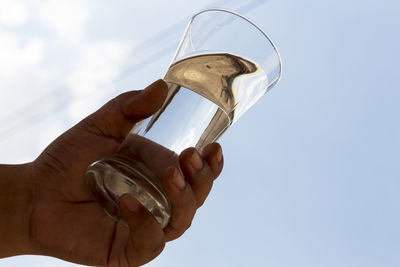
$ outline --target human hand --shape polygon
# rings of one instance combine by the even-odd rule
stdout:
[[[172,213],[169,225],[162,230],[152,215],[137,202],[133,197],[126,195],[120,198],[120,208],[122,216],[130,228],[125,227],[121,222],[115,222],[98,207],[86,189],[85,180],[85,171],[88,165],[97,159],[115,154],[134,123],[151,115],[162,105],[167,93],[167,85],[161,79],[142,91],[128,92],[117,97],[67,131],[49,145],[35,161],[24,166],[24,174],[29,177],[31,197],[29,225],[29,254],[49,255],[80,264],[108,266],[137,266],[147,263],[161,252],[166,242],[177,238],[189,227],[198,207],[202,205],[212,187],[214,179],[220,174],[223,164],[221,147],[215,143],[206,147],[200,155],[193,147],[183,151],[179,157],[170,151],[152,142],[137,142],[137,147],[141,157],[148,158],[158,154],[158,164],[152,167],[162,180],[163,185],[172,204]]]

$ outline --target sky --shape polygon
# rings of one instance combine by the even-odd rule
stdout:
[[[279,49],[283,63],[282,80],[249,110],[219,139],[224,151],[225,167],[205,204],[198,212],[191,227],[181,238],[168,244],[162,254],[146,266],[152,267],[171,266],[198,266],[225,267],[240,266],[303,267],[400,266],[400,144],[398,66],[400,41],[399,34],[400,22],[398,1],[384,0],[379,1],[313,0],[295,1],[283,0],[213,1],[124,1],[58,1],[1,0],[0,8],[0,163],[20,163],[34,160],[52,140],[113,97],[127,90],[140,89],[163,76],[171,61],[190,16],[199,10],[209,7],[227,8],[241,13],[252,20],[269,35]],[[0,260],[0,267],[28,266],[78,266],[54,258],[37,256],[21,256]]]

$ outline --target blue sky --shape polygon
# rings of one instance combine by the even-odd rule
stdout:
[[[180,239],[168,244],[162,255],[146,266],[208,266],[217,267],[248,266],[295,267],[400,266],[400,163],[399,89],[398,81],[400,6],[397,1],[384,0],[380,1],[311,0],[301,1],[276,0],[230,1],[203,1],[199,3],[183,1],[87,1],[83,2],[55,1],[9,1],[0,3],[0,79],[1,97],[0,162],[15,163],[33,160],[54,138],[112,97],[128,89],[140,89],[164,74],[173,55],[190,16],[200,9],[218,6],[238,11],[256,22],[273,39],[281,54],[284,66],[282,80],[219,139],[223,146],[226,165],[205,206],[199,210],[191,229]],[[52,258],[25,256],[0,260],[0,266],[75,266]]]

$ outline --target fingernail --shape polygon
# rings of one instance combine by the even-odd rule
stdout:
[[[173,180],[173,182],[178,189],[180,190],[184,190],[186,186],[186,184],[183,175],[176,169],[174,169]]]
[[[222,160],[223,156],[221,147],[219,147],[218,149],[217,156],[217,160],[219,164]]]
[[[128,194],[127,196],[123,198],[123,202],[126,208],[131,212],[136,212],[140,210],[141,206],[139,202],[131,195]]]
[[[194,169],[198,170],[198,171],[202,169],[203,167],[203,161],[200,156],[198,152],[196,150],[192,155],[190,162]]]
[[[140,94],[146,94],[146,92],[155,88],[161,87],[165,87],[168,88],[166,82],[161,79],[159,79],[146,87],[142,90],[136,91],[132,91],[127,94],[129,94],[126,98],[122,103],[122,106],[128,108],[130,108],[137,100],[137,95]]]

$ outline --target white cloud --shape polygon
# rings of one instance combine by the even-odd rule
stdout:
[[[22,25],[27,22],[30,16],[28,9],[24,0],[2,0],[0,3],[0,24],[2,24],[6,26],[18,26]]]
[[[99,99],[104,96],[98,92],[107,92],[106,88],[111,88],[117,77],[121,74],[127,59],[131,52],[131,46],[120,40],[93,40],[86,37],[89,14],[89,2],[67,1],[63,0],[55,1],[46,0],[38,2],[37,5],[31,7],[25,21],[29,18],[33,22],[28,28],[26,24],[17,30],[0,27],[0,75],[1,93],[0,104],[3,114],[0,119],[10,124],[9,128],[15,124],[20,129],[24,128],[22,124],[12,123],[13,117],[19,118],[22,122],[31,110],[40,115],[29,123],[36,124],[53,114],[53,108],[57,105],[63,105],[64,114],[67,118],[75,121],[97,108]],[[57,129],[40,139],[41,144],[54,137],[62,127],[61,123]],[[32,104],[38,99],[43,99],[47,97],[44,105],[39,108]],[[4,2],[0,1],[0,7],[4,9]],[[62,94],[52,92],[62,91]],[[43,131],[49,131],[47,126]],[[24,113],[19,112],[23,107]],[[23,20],[19,20],[21,24]]]
[[[38,64],[39,64],[43,57],[43,42],[41,38],[35,37],[28,39],[28,41],[22,44],[21,44],[19,39],[17,35],[9,32],[4,31],[0,31],[0,80],[10,80],[19,78],[22,73],[28,69],[32,69]]]
[[[73,1],[59,0],[56,1],[52,0],[41,2],[41,5],[39,9],[39,14],[38,20],[44,25],[50,28],[55,31],[58,36],[62,38],[66,41],[73,44],[79,42],[83,38],[86,31],[86,27],[89,16],[89,11],[87,7],[84,2]]]
[[[103,41],[89,44],[82,48],[82,50],[79,56],[80,59],[77,65],[76,70],[71,76],[70,81],[71,88],[75,94],[79,95],[94,91],[98,87],[112,82],[120,72],[122,67],[125,62],[127,54],[129,50],[129,46],[121,42],[107,41]]]
[[[121,42],[109,41],[103,41],[95,43],[90,43],[83,47],[78,56],[79,60],[75,70],[71,75],[68,82],[70,91],[77,100],[88,97],[90,95],[96,95],[102,89],[111,85],[121,72],[126,61],[127,55],[130,50],[128,45]],[[88,105],[85,109],[85,103],[79,102],[75,105],[71,107],[71,114],[75,118],[80,118],[82,114],[85,114],[92,109]]]

